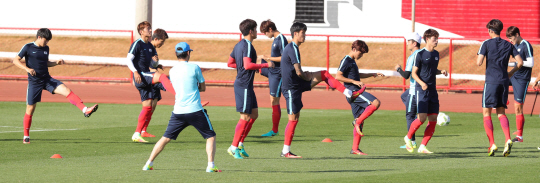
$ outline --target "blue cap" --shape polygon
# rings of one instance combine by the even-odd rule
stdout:
[[[185,42],[182,42],[178,43],[175,47],[176,54],[177,53],[182,53],[188,51],[192,51],[194,50],[190,49],[190,46]]]

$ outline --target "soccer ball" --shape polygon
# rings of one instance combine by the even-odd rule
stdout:
[[[450,122],[450,117],[444,113],[440,112],[438,115],[437,120],[437,124],[440,126],[447,126]]]

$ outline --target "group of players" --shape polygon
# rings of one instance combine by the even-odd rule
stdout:
[[[354,41],[349,52],[341,61],[335,78],[326,70],[311,72],[302,70],[299,46],[305,41],[307,26],[299,22],[293,23],[290,29],[292,39],[290,43],[271,20],[263,21],[258,29],[268,37],[274,39],[270,56],[258,56],[252,44],[253,40],[257,38],[257,24],[254,20],[246,19],[240,23],[239,28],[244,38],[237,43],[231,53],[227,63],[229,67],[236,68],[237,74],[234,86],[236,109],[240,114],[231,146],[226,151],[236,159],[242,159],[249,156],[244,145],[244,141],[258,116],[258,107],[253,85],[254,77],[257,72],[269,79],[270,98],[272,105],[272,130],[262,135],[268,137],[277,135],[281,116],[280,95],[285,97],[288,119],[288,123],[285,129],[284,146],[280,156],[287,158],[302,158],[291,152],[290,148],[302,107],[302,93],[310,90],[323,81],[330,87],[344,94],[347,101],[351,106],[353,117],[353,144],[350,154],[367,155],[359,149],[364,121],[379,108],[380,102],[376,97],[365,91],[365,86],[360,78],[383,77],[383,73],[360,73],[356,61],[369,51],[367,44],[361,40]],[[169,37],[163,29],[157,29],[152,33],[151,24],[145,21],[140,23],[137,28],[141,38],[132,43],[127,56],[127,66],[132,72],[133,81],[141,96],[142,108],[139,116],[136,130],[132,137],[133,142],[148,142],[142,137],[156,137],[146,131],[157,103],[161,98],[160,89],[175,94],[175,105],[167,128],[163,136],[156,144],[143,170],[152,170],[154,160],[171,139],[175,140],[183,129],[190,125],[194,126],[207,141],[208,166],[206,172],[221,172],[214,164],[215,148],[215,133],[206,111],[201,104],[199,92],[205,91],[205,81],[200,68],[195,64],[188,63],[192,50],[186,42],[179,42],[174,49],[178,60],[170,71],[170,78],[163,73],[156,49],[161,47]],[[491,109],[495,108],[506,138],[503,156],[509,156],[513,142],[523,142],[523,105],[533,66],[533,50],[529,43],[521,38],[519,29],[513,26],[508,28],[506,35],[514,45],[500,38],[503,25],[500,20],[493,19],[486,26],[491,38],[483,42],[478,53],[477,65],[481,66],[485,57],[486,61],[486,79],[482,102],[485,129],[490,143],[488,156],[493,156],[498,149],[493,140],[493,127],[491,119]],[[404,138],[406,151],[412,152],[416,147],[415,133],[424,122],[428,120],[423,139],[418,149],[418,153],[432,153],[426,147],[435,130],[437,116],[439,112],[439,103],[435,76],[439,74],[448,75],[447,71],[438,69],[439,53],[435,48],[438,42],[439,33],[433,29],[427,29],[422,37],[416,32],[406,36],[407,47],[411,52],[404,71],[398,63],[396,70],[406,79],[410,78],[410,88],[402,94],[401,98],[406,107],[406,114],[408,133]],[[45,89],[52,93],[64,95],[88,117],[97,110],[98,106],[86,107],[80,98],[61,82],[51,77],[48,72],[48,67],[64,64],[64,60],[49,61],[47,42],[53,38],[49,29],[43,28],[38,31],[35,42],[25,44],[14,60],[15,65],[28,72],[27,108],[24,120],[24,132],[23,143],[30,143],[29,131],[36,104],[41,98],[41,91]],[[510,139],[509,122],[504,112],[507,104],[509,83],[514,89],[517,131],[514,140]],[[426,43],[425,48],[419,49],[422,38]],[[508,63],[511,55],[517,62]],[[508,65],[515,68],[507,73]],[[26,66],[21,63],[22,57],[26,60]],[[538,77],[533,86],[538,86]]]

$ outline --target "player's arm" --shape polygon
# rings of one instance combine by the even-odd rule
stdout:
[[[264,55],[263,55],[259,56],[259,57],[268,61],[279,62],[281,62],[281,57],[271,57]]]
[[[231,56],[230,56],[227,63],[227,66],[231,68],[236,68],[237,67],[235,59]]]
[[[408,79],[409,79],[410,75],[411,77],[411,73],[410,71],[406,71],[402,70],[401,66],[398,64],[396,64],[395,69],[403,78]]]
[[[252,59],[249,57],[243,57],[243,64],[245,69],[248,70],[258,70],[262,68],[273,68],[274,66],[275,65],[271,62],[265,63],[260,64],[252,63]]]
[[[300,64],[298,63],[297,63],[293,64],[293,65],[295,69],[296,74],[302,79],[308,81],[309,81],[312,79],[308,77],[306,73],[304,73],[302,69]]]
[[[443,74],[445,76],[449,75],[447,74],[449,73],[445,70],[437,70],[436,74],[438,75]]]
[[[59,59],[57,60],[49,60],[47,64],[48,67],[53,67],[57,65],[61,65],[65,63],[63,59]]]
[[[485,57],[486,54],[487,56],[487,45],[483,45],[488,43],[485,43],[488,41],[484,41],[481,45],[479,50],[477,54],[478,55],[477,60],[477,62],[476,62],[478,66],[481,66],[483,63],[483,61]]]
[[[479,54],[477,58],[477,61],[476,62],[478,66],[481,66],[483,63],[483,59],[484,61],[485,56],[481,54]]]
[[[516,61],[516,66],[508,73],[509,77],[512,77],[513,74],[520,69],[523,65],[523,61],[520,55],[518,54],[513,58],[515,58],[517,62]]]
[[[204,92],[206,90],[206,86],[204,81],[203,83],[199,83],[198,87],[199,91],[200,92]]]
[[[423,91],[424,90],[426,90],[428,86],[427,85],[427,84],[420,79],[418,75],[419,69],[417,66],[414,66],[411,73],[412,73],[412,76],[419,85],[422,86]]]
[[[17,55],[13,60],[14,65],[15,65],[20,68],[24,70],[30,74],[30,75],[35,76],[36,74],[36,73],[33,68],[29,68],[24,64],[22,64],[21,60],[23,59]]]
[[[199,92],[204,92],[206,89],[205,80],[202,74],[202,72],[199,66],[197,66],[196,69],[196,77],[199,84],[198,86]]]
[[[360,74],[360,78],[364,78],[375,77],[381,77],[386,76],[382,73],[360,73],[359,76]]]
[[[128,53],[127,56],[127,64],[126,64],[130,70],[134,75],[134,79],[136,83],[140,83],[141,81],[141,77],[138,72],[136,68],[134,66],[133,61],[135,57],[136,56],[131,53]]]
[[[344,75],[343,77],[343,72],[338,70],[336,75],[335,79],[341,82],[347,83],[351,83],[356,85],[360,87],[363,87],[363,82],[354,80],[346,77]]]

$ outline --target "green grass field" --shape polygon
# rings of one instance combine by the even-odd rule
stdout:
[[[498,120],[494,121],[496,143],[500,148],[495,157],[487,157],[488,141],[484,131],[481,113],[447,113],[451,118],[450,126],[436,127],[436,133],[427,147],[436,154],[409,153],[404,149],[400,149],[406,126],[403,111],[378,111],[365,122],[364,136],[359,147],[370,156],[349,155],[352,139],[351,112],[344,110],[303,110],[291,150],[305,158],[299,159],[286,159],[279,157],[283,144],[283,134],[287,119],[284,111],[279,136],[261,139],[260,135],[271,129],[271,108],[260,108],[260,115],[244,144],[251,157],[243,160],[236,160],[225,152],[230,145],[239,115],[233,107],[207,107],[212,123],[217,134],[216,165],[224,172],[220,173],[206,173],[205,141],[193,127],[189,127],[180,134],[179,139],[170,143],[155,161],[153,172],[141,170],[158,138],[146,138],[151,142],[146,144],[132,143],[131,138],[141,106],[137,105],[101,104],[98,111],[90,118],[84,118],[77,108],[68,103],[39,103],[33,118],[30,144],[22,144],[22,120],[25,109],[25,102],[0,102],[0,182],[194,182],[402,182],[534,182],[539,180],[538,168],[540,163],[540,151],[536,149],[540,142],[540,127],[538,116],[526,117],[525,142],[515,144],[510,157],[502,157],[504,138]],[[173,106],[158,106],[148,131],[159,136],[164,132]],[[509,115],[511,130],[515,131],[515,115]],[[51,159],[52,154],[61,154],[64,159]],[[334,143],[322,143],[323,138],[331,138]],[[421,140],[425,123],[417,134]]]

